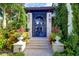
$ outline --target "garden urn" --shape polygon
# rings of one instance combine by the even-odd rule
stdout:
[[[53,44],[52,42],[52,46],[53,52],[63,52],[64,50],[64,44],[59,41],[60,37],[58,36],[55,37],[56,40]]]

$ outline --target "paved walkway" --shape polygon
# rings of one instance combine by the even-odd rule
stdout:
[[[52,56],[52,50],[50,45],[47,39],[48,38],[33,38],[29,40],[31,41],[30,42],[26,47],[25,52],[24,50],[25,55],[30,56]]]

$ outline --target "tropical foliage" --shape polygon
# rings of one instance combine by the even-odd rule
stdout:
[[[73,33],[71,33],[71,34],[68,38],[64,40],[62,39],[64,43],[65,47],[65,48],[64,52],[57,52],[53,55],[61,56],[59,55],[64,56],[78,56],[79,54],[79,32],[78,27],[79,29],[79,22],[78,24],[79,20],[79,12],[78,14],[79,10],[79,5],[78,7],[79,4],[72,3],[74,4],[71,4],[72,9],[73,13],[72,12],[73,16],[73,21],[72,19],[73,25]],[[62,9],[63,9],[63,8],[62,7]],[[64,22],[65,22],[65,21],[64,20]]]
[[[68,19],[68,14],[67,10],[66,5],[65,3],[60,3],[62,4],[57,4],[59,5],[55,7],[55,9],[56,17],[52,18],[53,19],[52,22],[53,24],[51,25],[60,27],[60,31],[61,31],[63,36],[62,37],[63,39],[67,39],[67,35],[68,31],[67,32],[68,25],[67,27]]]
[[[17,39],[16,41],[17,38],[17,34],[18,36],[19,32],[17,32],[17,29],[21,27],[21,25],[24,29],[28,28],[26,26],[27,21],[26,16],[25,8],[24,4],[21,4],[17,3],[19,4],[13,3],[4,3],[6,4],[2,3],[0,5],[0,17],[2,17],[2,20],[0,20],[1,22],[0,26],[1,24],[0,29],[0,49],[4,49],[2,48],[7,49],[13,50],[12,49],[13,43],[17,42]],[[26,38],[27,38],[27,37],[26,36]]]
[[[26,14],[25,14],[24,5],[23,4],[16,4],[15,2],[14,4],[8,4],[8,3],[5,3],[5,4],[0,4],[0,8],[2,10],[3,24],[2,25],[3,28],[5,29],[7,25],[5,24],[10,23],[9,26],[11,23],[13,23],[13,25],[14,25],[14,23],[15,23],[16,26],[20,26],[23,25],[25,27],[26,26]],[[14,22],[12,20],[15,20]],[[14,26],[11,26],[11,27],[14,27]],[[7,21],[8,20],[8,21]],[[10,27],[9,27],[10,28]]]
[[[64,52],[57,52],[53,55],[62,56],[78,56],[79,54],[79,38],[77,34],[76,34],[69,36],[69,38],[65,41],[64,42],[65,48]]]
[[[74,33],[79,35],[79,29],[78,31],[79,26],[79,22],[78,24],[79,20],[79,12],[78,14],[79,10],[79,4],[78,3],[74,3],[72,4],[71,4],[73,12],[73,31]]]
[[[7,34],[7,30],[1,29],[0,30],[0,49],[2,49],[3,48],[6,41],[8,37]]]
[[[16,53],[4,53],[0,54],[0,56],[24,56],[24,53],[22,52],[18,52]]]

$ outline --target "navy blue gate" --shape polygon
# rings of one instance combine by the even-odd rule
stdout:
[[[46,30],[47,26],[46,21],[47,23],[46,18],[46,12],[33,12],[32,15],[32,36],[35,37],[46,37],[47,33],[46,35],[47,31],[47,28]]]

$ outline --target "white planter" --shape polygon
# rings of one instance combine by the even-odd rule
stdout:
[[[64,50],[64,44],[60,44],[52,43],[52,46],[53,52],[63,52]]]
[[[23,52],[24,51],[26,46],[26,42],[24,42],[20,40],[21,41],[17,41],[19,42],[13,44],[13,52]]]
[[[16,39],[20,40],[18,41],[23,40],[23,36],[21,36]]]
[[[57,35],[55,39],[57,40],[54,42],[52,42],[52,46],[53,52],[63,52],[64,50],[64,44],[63,44],[60,42],[59,41],[60,37],[58,36]]]

